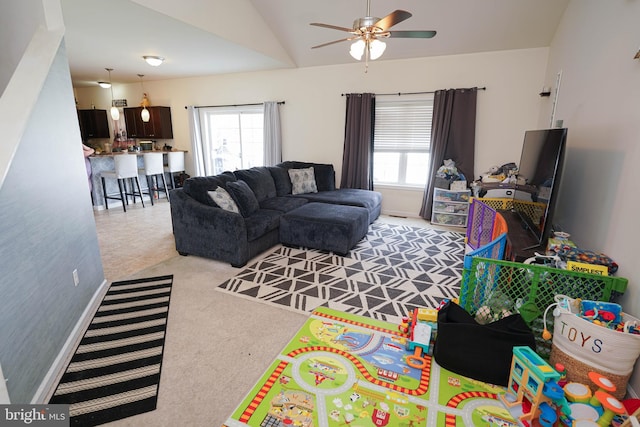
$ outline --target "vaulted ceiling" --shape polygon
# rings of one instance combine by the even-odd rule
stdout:
[[[349,54],[350,42],[340,42],[316,50],[310,47],[350,36],[347,32],[308,25],[317,22],[351,28],[355,19],[367,16],[367,0],[61,0],[66,30],[65,40],[74,87],[90,86],[108,78],[105,68],[113,68],[112,81],[123,83],[140,81],[136,74],[144,74],[145,81],[286,68],[321,66],[356,62]],[[393,30],[436,30],[438,35],[430,39],[391,38],[386,40],[387,49],[378,61],[549,46],[569,0],[371,0],[370,9],[372,16],[382,18],[397,9],[409,11],[413,16],[395,26]],[[142,55],[156,55],[166,58],[160,67],[152,67],[143,62]]]

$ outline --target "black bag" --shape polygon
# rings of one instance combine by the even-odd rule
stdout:
[[[453,302],[449,302],[439,310],[437,322],[437,336],[435,342],[433,355],[437,363],[442,367],[458,374],[481,381],[497,385],[507,386],[509,377],[514,346],[528,346],[535,350],[535,339],[531,330],[524,321],[520,314],[514,314],[486,325],[481,325],[468,313],[461,307]]]

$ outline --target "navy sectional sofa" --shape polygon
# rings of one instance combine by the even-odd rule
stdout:
[[[323,216],[324,228],[320,224],[317,230],[313,230],[313,210],[307,209],[300,211],[307,218],[305,223],[307,237],[302,236],[303,243],[317,241],[317,237],[309,238],[309,234],[322,234],[322,242],[334,242],[343,239],[360,239],[362,224],[356,224],[352,227],[354,235],[345,237],[343,232],[336,231],[336,236],[328,235],[334,229],[326,226],[327,214],[332,211],[329,205],[338,205],[355,207],[350,210],[361,223],[366,221],[365,228],[380,216],[382,196],[379,192],[356,189],[336,189],[334,165],[291,161],[270,167],[257,167],[206,177],[193,177],[186,180],[183,187],[170,191],[172,225],[177,251],[182,255],[194,255],[228,262],[235,267],[240,267],[255,256],[281,242],[280,229],[280,219],[288,213],[297,217],[295,210],[309,203],[317,203],[318,216]],[[289,169],[306,169],[313,167],[316,191],[293,195]],[[234,200],[238,208],[238,213],[221,208],[210,195],[218,187],[224,188]],[[291,244],[290,240],[295,238],[292,228],[287,228],[284,243]]]

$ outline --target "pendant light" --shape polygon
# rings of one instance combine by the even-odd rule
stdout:
[[[110,111],[111,116],[114,121],[115,121],[119,120],[120,114],[118,108],[114,105],[113,88],[111,82],[111,77],[110,73],[114,70],[111,68],[104,68],[108,71],[109,77],[109,82],[111,90],[111,101],[112,105]]]
[[[137,74],[140,78],[143,95],[141,105],[143,108],[141,112],[141,117],[143,122],[149,122],[150,118],[150,114],[148,109],[146,108],[149,104],[149,102],[146,93],[144,92],[143,79],[144,75],[142,74]]]

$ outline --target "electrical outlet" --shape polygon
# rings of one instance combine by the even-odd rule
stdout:
[[[77,269],[74,269],[72,273],[73,275],[74,285],[77,286],[78,286],[79,282],[78,271]]]

